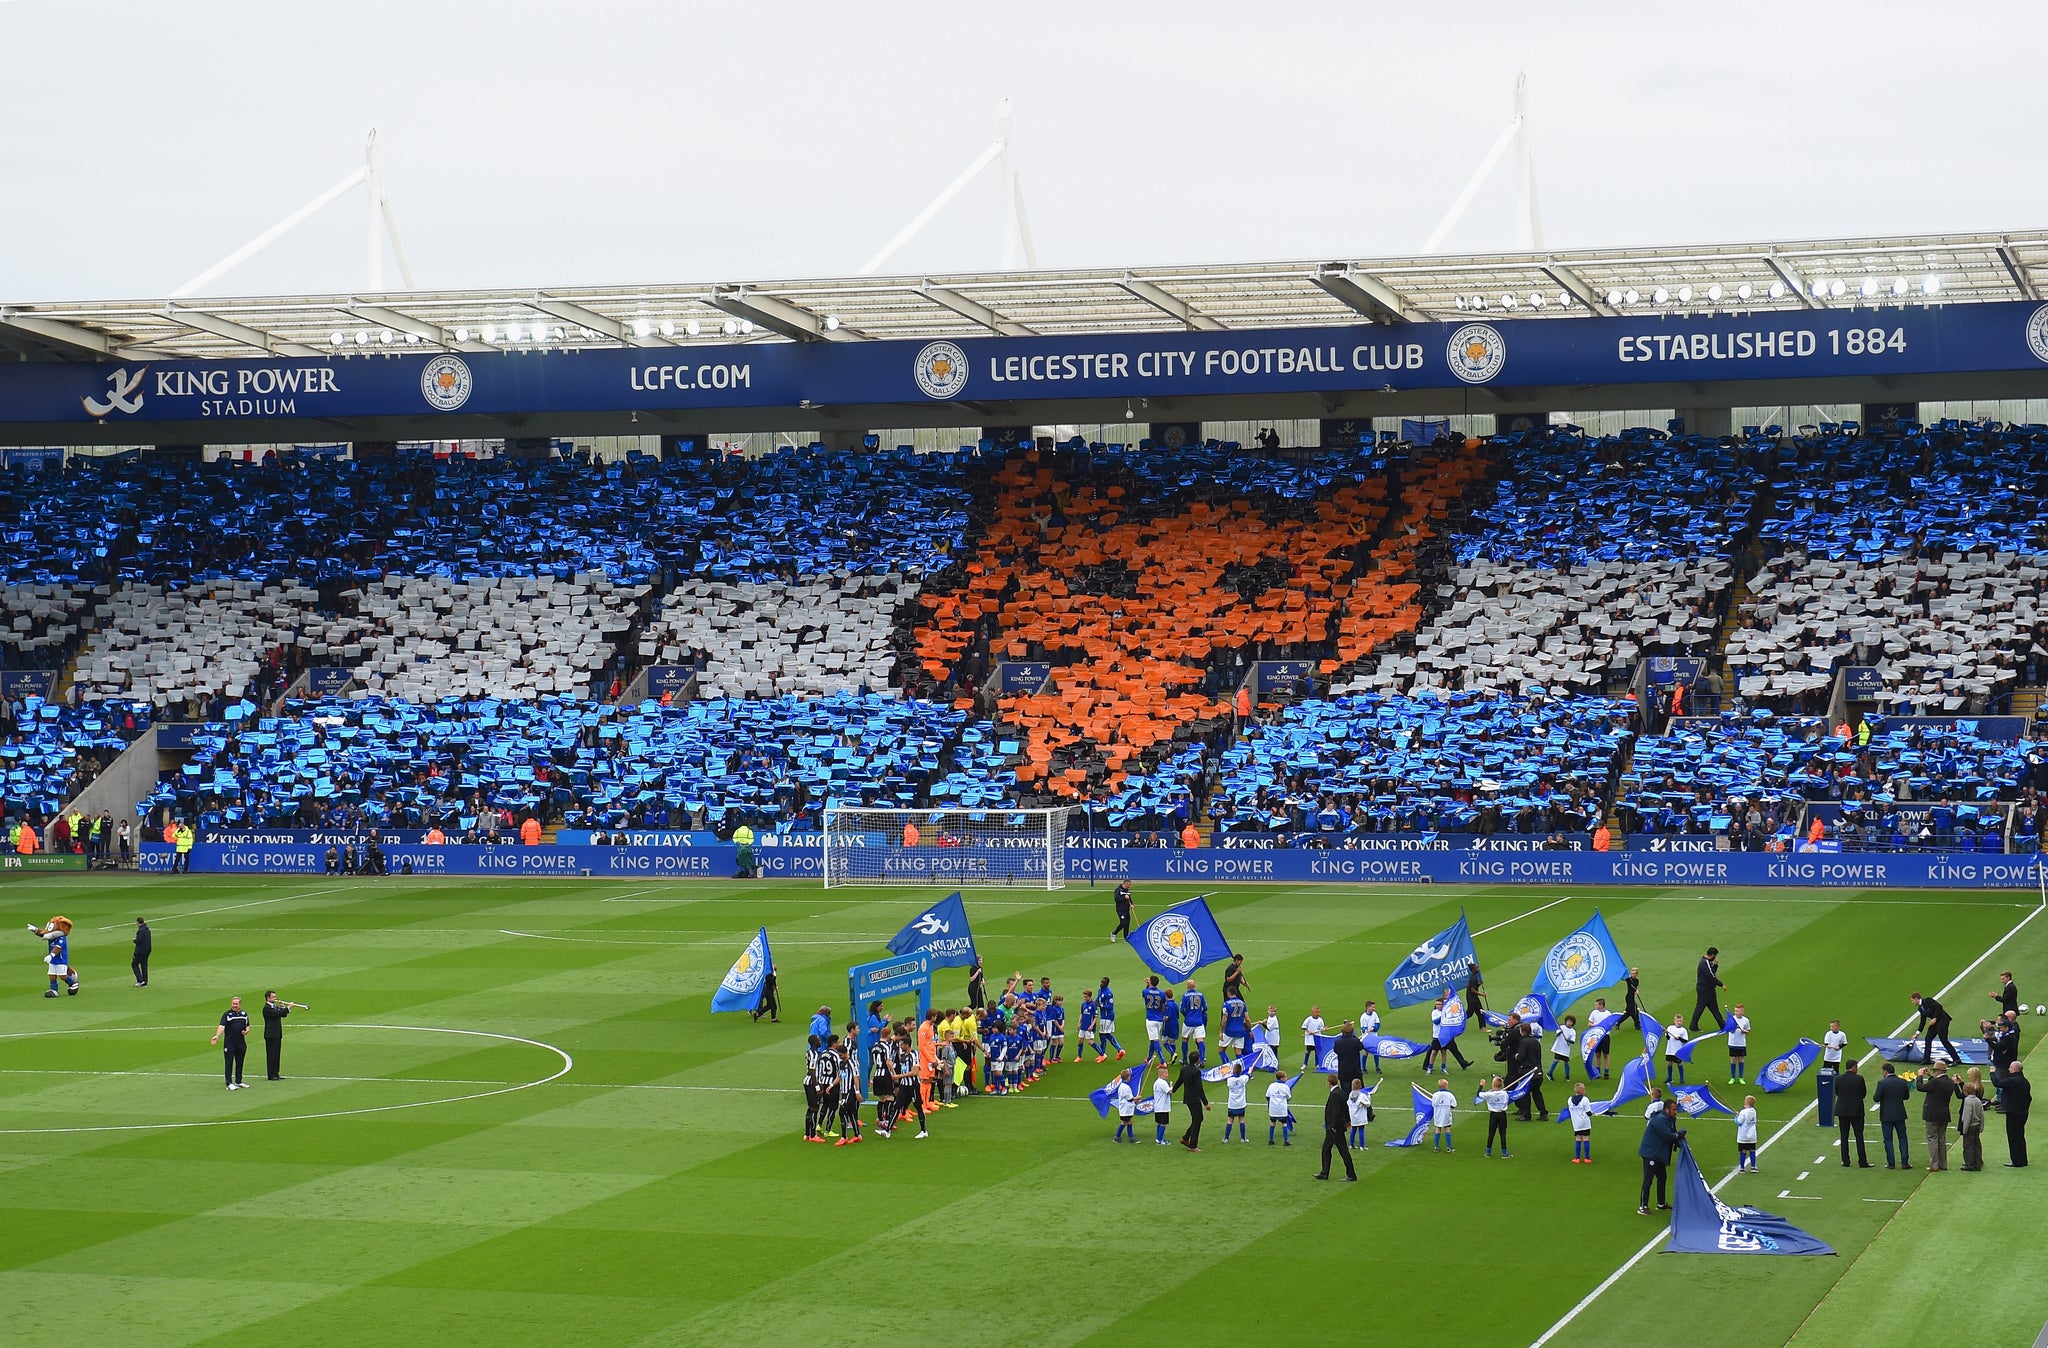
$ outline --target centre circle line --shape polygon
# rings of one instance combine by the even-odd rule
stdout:
[[[0,1136],[147,1131],[291,1122],[355,1116],[465,1102],[526,1090],[556,1081],[572,1070],[575,1062],[567,1051],[543,1041],[503,1033],[439,1027],[343,1022],[306,1028],[314,1032],[326,1029],[358,1029],[458,1035],[522,1044],[557,1054],[562,1066],[547,1076],[526,1082],[503,1085],[491,1090],[430,1100],[292,1115],[132,1124],[29,1128],[0,1128]],[[135,1032],[190,1032],[191,1026],[126,1026],[0,1033],[0,1041],[66,1035]],[[406,1084],[404,1078],[379,1078],[395,1084]]]

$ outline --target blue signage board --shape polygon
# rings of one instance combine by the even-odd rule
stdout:
[[[1683,681],[1689,686],[1697,682],[1706,672],[1706,660],[1695,657],[1656,656],[1647,658],[1645,673],[1647,681],[1652,686],[1668,686],[1676,682]]]
[[[2048,371],[2048,305],[2014,302],[1821,308],[1788,312],[1482,320],[1310,328],[872,341],[679,345],[548,353],[514,350],[236,360],[84,363],[16,362],[0,365],[0,424],[182,423],[321,418],[467,416],[851,405],[1328,393],[1350,391],[1535,387]]]
[[[1885,681],[1881,670],[1875,667],[1849,666],[1843,672],[1845,696],[1851,701],[1871,701],[1885,689]]]
[[[1000,667],[999,692],[1003,695],[1015,695],[1035,693],[1044,683],[1052,668],[1050,662],[1016,661],[1004,661]]]
[[[0,671],[0,698],[11,702],[30,697],[48,699],[56,678],[56,672],[35,670]]]
[[[665,694],[679,695],[697,673],[693,665],[653,665],[647,669],[647,695],[657,700]]]
[[[323,697],[341,693],[354,679],[354,671],[346,667],[315,667],[307,670],[307,691],[310,696]]]
[[[1069,848],[1067,858],[1068,880],[1214,882],[1600,885],[2035,889],[2040,856],[1964,853],[1775,853],[1539,852],[1533,853]],[[414,874],[646,879],[731,877],[736,871],[735,849],[730,844],[693,848],[407,845],[386,846],[387,864],[394,875],[410,864]],[[201,842],[191,852],[196,872],[318,874],[326,868],[324,845]],[[813,847],[779,847],[755,852],[758,873],[766,878],[822,880],[822,853]],[[146,842],[141,849],[142,870],[169,870],[171,847]],[[935,884],[955,877],[933,874]]]
[[[195,747],[197,737],[220,730],[218,726],[204,722],[173,722],[159,721],[156,726],[157,732],[157,746],[160,751],[174,751],[189,750]]]
[[[874,1030],[867,1009],[870,1004],[914,993],[918,1000],[918,1016],[921,1021],[930,1010],[931,965],[928,953],[915,952],[850,967],[848,971],[850,1019],[858,1028],[861,1064],[870,1063]]]

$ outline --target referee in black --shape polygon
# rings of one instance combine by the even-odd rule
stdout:
[[[1117,925],[1111,936],[1112,941],[1128,937],[1131,932],[1132,904],[1131,883],[1126,879],[1118,884],[1114,892],[1113,898],[1117,920]]]
[[[144,918],[137,918],[131,966],[137,988],[147,986],[148,980],[148,966],[153,944],[152,933]]]
[[[222,1015],[209,1044],[219,1044],[223,1050],[226,1087],[230,1091],[245,1088],[242,1079],[244,1061],[247,1053],[246,1036],[251,1023],[239,996],[231,997],[229,1009]]]
[[[290,1014],[291,1005],[278,1000],[276,991],[266,990],[264,1003],[261,1008],[266,1058],[266,1078],[272,1081],[281,1080],[281,1058],[284,1021]]]

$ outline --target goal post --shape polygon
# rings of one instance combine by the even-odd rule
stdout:
[[[828,806],[823,813],[823,882],[825,887],[948,885],[960,887],[1064,888],[1067,873],[1066,854],[1069,808],[1014,809],[879,808]]]

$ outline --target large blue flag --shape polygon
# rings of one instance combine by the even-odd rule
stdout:
[[[1758,1072],[1757,1081],[1766,1093],[1779,1093],[1791,1087],[1820,1057],[1822,1050],[1820,1045],[1809,1038],[1802,1037],[1792,1049],[1766,1063]]]
[[[1780,1217],[1748,1206],[1736,1207],[1721,1203],[1708,1187],[1688,1144],[1681,1142],[1673,1177],[1674,1209],[1666,1252],[1714,1254],[1833,1255],[1836,1250]]]
[[[1682,1113],[1690,1117],[1697,1117],[1712,1112],[1731,1114],[1735,1113],[1715,1097],[1706,1085],[1682,1084],[1670,1088],[1671,1098],[1676,1100]]]
[[[1182,981],[1203,965],[1228,959],[1232,953],[1204,898],[1197,896],[1164,910],[1142,924],[1125,938],[1148,968],[1168,981]]]
[[[1393,1008],[1429,1002],[1449,988],[1464,985],[1468,962],[1476,961],[1476,953],[1466,918],[1462,912],[1456,923],[1418,946],[1384,981],[1388,1008]]]
[[[1384,1145],[1390,1147],[1417,1147],[1432,1127],[1434,1108],[1432,1097],[1423,1092],[1419,1086],[1411,1084],[1411,1101],[1414,1112],[1414,1122],[1404,1137],[1387,1140]]]
[[[894,954],[927,953],[932,968],[956,966],[971,967],[975,962],[976,953],[961,893],[956,893],[927,909],[903,928],[887,945]]]
[[[1594,1055],[1606,1040],[1613,1026],[1621,1020],[1621,1014],[1610,1010],[1590,1017],[1580,1041],[1580,1052],[1582,1063],[1589,1066]]]
[[[1538,993],[1532,992],[1518,1000],[1512,1010],[1525,1023],[1533,1022],[1539,1024],[1546,1033],[1554,1033],[1558,1027],[1558,1022],[1547,999]]]
[[[768,976],[774,971],[765,925],[745,947],[715,992],[711,1012],[752,1012],[760,1003]]]
[[[1563,1014],[1576,1000],[1599,989],[1621,982],[1627,975],[1627,967],[1598,909],[1589,921],[1552,947],[1535,977],[1532,992],[1543,997],[1554,1014]]]

